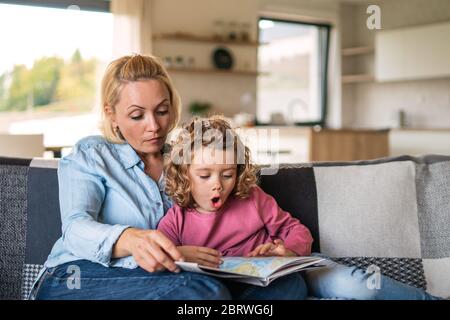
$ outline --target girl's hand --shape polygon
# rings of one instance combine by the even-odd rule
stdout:
[[[123,257],[132,255],[139,266],[149,272],[161,271],[162,270],[167,269],[173,272],[180,272],[178,266],[173,262],[177,260],[182,261],[184,260],[183,255],[171,241],[159,230],[146,230],[134,228],[128,228],[123,232],[113,249],[113,257]]]
[[[197,263],[200,265],[217,268],[223,262],[220,258],[222,254],[218,251],[210,248],[205,247],[193,246],[178,246],[177,248],[180,253],[184,256],[187,262],[192,262]]]
[[[286,248],[283,241],[279,239],[277,239],[272,242],[266,243],[258,246],[246,256],[249,256],[247,257],[266,256],[296,256],[298,255],[294,252]]]

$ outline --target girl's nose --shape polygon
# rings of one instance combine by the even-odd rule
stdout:
[[[213,186],[213,191],[220,191],[222,190],[222,186],[220,182],[215,182]]]

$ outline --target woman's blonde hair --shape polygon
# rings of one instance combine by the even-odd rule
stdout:
[[[120,98],[120,93],[124,84],[131,82],[142,80],[158,80],[166,86],[169,92],[170,98],[170,106],[173,112],[173,119],[169,128],[169,132],[175,128],[179,121],[181,109],[181,100],[168,74],[160,60],[153,56],[135,54],[121,57],[111,62],[108,66],[103,77],[101,85],[101,97],[102,111],[101,130],[105,138],[112,143],[124,143],[125,141],[121,134],[114,129],[110,116],[106,112],[107,105],[115,112],[115,108]]]
[[[244,145],[239,137],[226,120],[221,116],[214,116],[207,118],[195,118],[191,120],[189,124],[183,126],[183,129],[176,139],[172,144],[172,149],[166,162],[165,168],[166,182],[166,192],[181,208],[194,208],[196,205],[191,193],[191,187],[188,172],[189,165],[193,158],[195,152],[203,147],[212,145],[217,148],[218,146],[224,150],[232,150],[237,157],[237,181],[231,194],[241,199],[248,198],[252,188],[257,185],[257,169],[251,162],[250,149]]]

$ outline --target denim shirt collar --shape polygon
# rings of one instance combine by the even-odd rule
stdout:
[[[141,163],[143,164],[142,160],[138,155],[136,151],[129,145],[130,144],[126,142],[122,144],[115,144],[115,146],[117,150],[125,169],[128,169],[132,167]],[[163,155],[170,153],[171,149],[170,145],[166,143],[161,151]]]
[[[120,144],[115,144],[115,146],[117,150],[123,165],[125,169],[128,169],[142,162],[141,158],[140,158],[136,152],[129,144],[125,142],[126,143]]]

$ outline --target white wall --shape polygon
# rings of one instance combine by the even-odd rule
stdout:
[[[346,85],[344,90],[343,109],[345,111],[344,126],[383,127],[388,127],[395,123],[395,119],[399,109],[405,110],[407,123],[411,126],[436,128],[445,127],[450,127],[450,78],[441,79],[401,81],[386,83],[363,83]],[[381,25],[383,30],[387,30],[434,23],[445,21],[450,21],[450,0],[397,0],[395,1],[373,1],[374,4],[379,4],[381,9]],[[341,18],[347,15],[347,19],[343,19],[344,27],[343,42],[346,46],[357,45],[373,45],[375,31],[367,29],[366,24],[367,15],[366,10],[367,4],[352,5],[346,4],[341,9]]]

